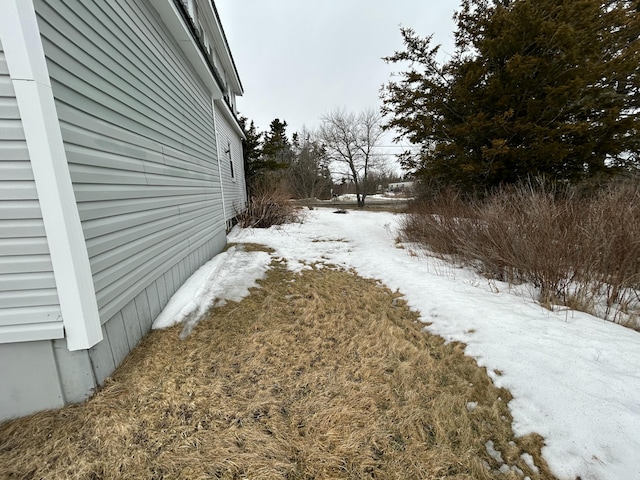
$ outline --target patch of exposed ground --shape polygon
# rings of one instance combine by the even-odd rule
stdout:
[[[244,479],[441,479],[553,479],[540,456],[541,437],[513,438],[508,408],[509,392],[494,387],[484,371],[462,353],[464,348],[423,332],[416,313],[407,308],[400,295],[350,272],[315,268],[295,274],[276,263],[258,289],[241,302],[214,309],[185,340],[179,340],[181,325],[148,334],[97,394],[86,403],[23,418],[0,426],[0,478],[139,479]]]

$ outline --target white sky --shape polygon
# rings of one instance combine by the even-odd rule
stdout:
[[[352,268],[365,277],[379,279],[392,290],[403,293],[410,307],[420,312],[422,321],[430,323],[428,330],[452,341],[460,341],[466,345],[465,352],[485,368],[496,386],[507,388],[513,396],[509,404],[516,436],[536,432],[545,438],[542,454],[555,475],[561,479],[605,480],[640,479],[640,375],[640,333],[586,314],[561,308],[549,312],[535,301],[536,291],[530,284],[516,287],[483,278],[471,271],[433,258],[414,254],[410,244],[396,245],[399,216],[382,212],[351,211],[346,215],[334,215],[332,209],[320,208],[306,213],[305,222],[271,229],[233,229],[228,241],[261,243],[275,249],[272,258],[285,259],[289,268],[297,272],[312,263]],[[180,321],[185,322],[184,333],[188,333],[206,307],[223,299],[239,300],[265,271],[270,259],[265,252],[246,252],[237,247],[215,257],[177,292],[153,326],[159,328]],[[494,463],[493,469],[518,467],[531,477],[536,469],[527,467],[524,458],[518,465]],[[489,456],[505,447],[489,443],[495,439],[481,437]],[[468,398],[467,409],[480,399]]]
[[[453,25],[452,15],[459,5],[459,0],[327,0],[312,2],[301,0],[215,0],[246,95],[238,99],[239,113],[255,121],[260,130],[267,130],[272,119],[277,118],[287,121],[289,134],[301,129],[302,125],[312,128],[318,125],[321,116],[337,107],[356,112],[368,108],[378,109],[380,105],[379,92],[381,85],[389,81],[391,71],[398,71],[398,66],[387,65],[380,59],[402,49],[400,26],[413,28],[420,36],[434,34],[434,42],[444,45],[441,52],[453,53]]]

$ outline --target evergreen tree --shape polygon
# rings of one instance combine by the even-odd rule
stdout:
[[[632,154],[639,151],[640,77],[637,72],[640,61],[640,20],[637,2],[614,0],[464,0],[457,15],[456,52],[448,62],[437,62],[438,46],[433,46],[431,37],[421,38],[411,29],[402,29],[405,49],[387,58],[387,62],[410,62],[409,68],[397,82],[391,82],[383,88],[383,112],[390,115],[387,126],[423,148],[418,158],[407,154],[402,159],[404,166],[434,179],[470,190],[481,190],[503,183],[512,183],[541,173],[552,179],[569,181],[613,171],[633,158]]]
[[[292,153],[291,144],[286,133],[287,122],[276,118],[270,124],[270,130],[265,133],[265,137],[262,149],[263,160],[265,167],[271,170],[276,170],[285,167],[291,162]]]
[[[243,143],[243,157],[245,169],[245,173],[248,184],[264,167],[262,160],[262,142],[263,132],[258,132],[253,119],[247,127],[248,119],[242,116],[238,119],[245,136]]]

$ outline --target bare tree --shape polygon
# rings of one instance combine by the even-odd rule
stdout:
[[[374,110],[365,110],[357,114],[338,109],[322,116],[322,122],[318,133],[325,149],[325,154],[333,165],[333,173],[350,179],[355,185],[358,206],[363,208],[368,192],[368,177],[373,168],[380,162],[381,158],[378,148],[383,132],[380,124],[381,120],[379,113]]]

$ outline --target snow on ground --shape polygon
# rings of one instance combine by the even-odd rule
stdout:
[[[367,194],[366,201],[375,203],[376,202],[404,201],[407,201],[407,197],[391,194],[373,194],[368,196]],[[344,194],[336,197],[334,201],[343,202],[356,202],[357,198],[356,194]]]
[[[555,474],[562,479],[603,480],[640,479],[640,334],[581,312],[567,311],[550,312],[539,305],[521,289],[509,289],[508,285],[483,279],[471,271],[413,253],[410,245],[396,244],[398,216],[388,213],[353,211],[346,215],[334,215],[331,209],[317,209],[308,213],[304,223],[265,230],[233,230],[229,241],[262,243],[275,249],[274,257],[286,259],[290,268],[298,271],[313,262],[333,264],[355,269],[363,276],[380,279],[387,286],[404,294],[411,307],[419,311],[430,332],[467,344],[466,352],[484,366],[497,386],[509,389],[514,397],[510,405],[516,436],[536,432],[545,438],[544,456]],[[180,289],[154,326],[159,326],[186,319],[193,325],[202,311],[217,298],[222,300],[229,286],[251,283],[263,274],[269,256],[235,250],[216,257],[195,274],[196,279]],[[468,406],[477,399],[468,398]]]
[[[249,294],[249,288],[257,286],[256,280],[263,277],[271,261],[270,255],[265,252],[247,252],[234,246],[216,256],[196,271],[178,290],[171,298],[166,306],[153,323],[152,329],[165,328],[181,322],[185,324],[182,334],[187,335],[208,309],[214,306],[223,306],[227,300],[239,302],[243,298]]]

